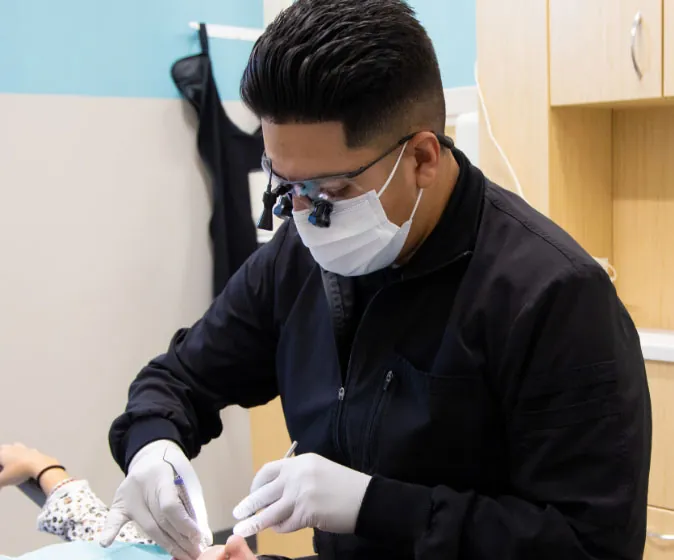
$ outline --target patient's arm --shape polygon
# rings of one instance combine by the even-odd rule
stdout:
[[[58,460],[42,453],[35,449],[31,449],[20,443],[16,443],[12,445],[0,445],[0,488],[7,486],[19,485],[31,479],[35,479],[45,468],[60,464]],[[70,477],[64,469],[53,469],[44,473],[40,480],[41,489],[47,495],[58,485]]]
[[[67,541],[97,541],[103,529],[108,512],[108,508],[96,495],[90,488],[88,482],[84,480],[70,480],[55,488],[48,498],[46,503],[38,517],[38,529],[43,532],[49,533],[62,538]],[[139,544],[152,544],[151,540],[147,537],[132,523],[127,523],[122,529],[116,540],[123,542]]]
[[[109,509],[93,492],[86,481],[73,479],[64,469],[53,469],[45,473],[40,479],[41,488],[47,496],[47,500],[38,517],[38,530],[58,536],[67,541],[83,540],[88,541],[96,541],[102,529]],[[35,478],[47,467],[60,464],[58,460],[20,444],[0,446],[0,487],[22,484],[31,478]],[[119,534],[118,541],[140,544],[152,542],[132,523],[128,523]]]

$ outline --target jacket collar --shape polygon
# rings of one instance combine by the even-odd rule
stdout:
[[[449,264],[462,256],[474,252],[484,201],[485,178],[481,171],[472,165],[464,153],[454,147],[452,153],[460,168],[458,179],[446,208],[435,228],[411,259],[401,270],[403,278],[420,276]]]
[[[408,263],[398,268],[390,267],[362,276],[350,278],[323,271],[324,276],[337,280],[344,289],[355,281],[358,285],[372,289],[398,281],[405,280],[424,275],[449,264],[464,256],[468,256],[474,250],[484,202],[485,178],[481,171],[472,165],[465,154],[456,148],[452,148],[452,153],[459,166],[459,176],[446,208],[435,228]]]

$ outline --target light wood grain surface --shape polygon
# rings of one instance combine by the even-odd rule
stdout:
[[[549,0],[550,52],[550,81],[552,105],[570,105],[596,102],[654,98],[662,96],[662,0]],[[635,56],[643,74],[641,80],[635,71],[630,53],[632,24],[637,13],[641,13],[642,20],[635,43]]]
[[[288,450],[291,444],[284,418],[280,399],[276,399],[267,405],[251,410],[251,425],[253,464],[255,473],[266,463],[282,458]],[[313,555],[312,537],[314,531],[306,530],[290,534],[278,534],[271,530],[267,530],[258,535],[258,554],[280,555],[294,558]]]
[[[614,255],[618,276],[617,286],[620,294],[638,326],[644,328],[674,329],[674,200],[674,107],[618,110],[614,116],[614,144],[613,165],[614,187]]]

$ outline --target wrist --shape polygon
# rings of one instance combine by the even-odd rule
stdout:
[[[43,478],[41,486],[43,491],[48,498],[58,494],[63,488],[69,489],[74,484],[86,484],[86,481],[71,477],[66,474],[61,480],[56,479],[52,480],[47,480],[47,474]]]
[[[40,487],[47,497],[49,496],[57,486],[70,479],[70,475],[63,469],[50,469],[40,477]]]
[[[169,440],[177,444],[181,441],[180,435],[176,426],[169,420],[162,418],[149,418],[134,422],[128,430],[124,440],[125,457],[116,457],[116,459],[126,474],[127,474],[137,454],[141,454],[144,449],[158,441],[165,441]]]
[[[57,459],[43,455],[41,455],[32,459],[29,465],[29,470],[31,478],[36,479],[43,470],[51,466],[61,464]]]

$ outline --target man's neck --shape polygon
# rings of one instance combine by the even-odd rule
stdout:
[[[416,216],[411,228],[410,234],[401,252],[401,256],[396,261],[396,265],[403,265],[409,261],[433,231],[439,222],[445,210],[457,183],[460,171],[458,163],[451,152],[448,152],[441,162],[437,182],[424,193]]]

